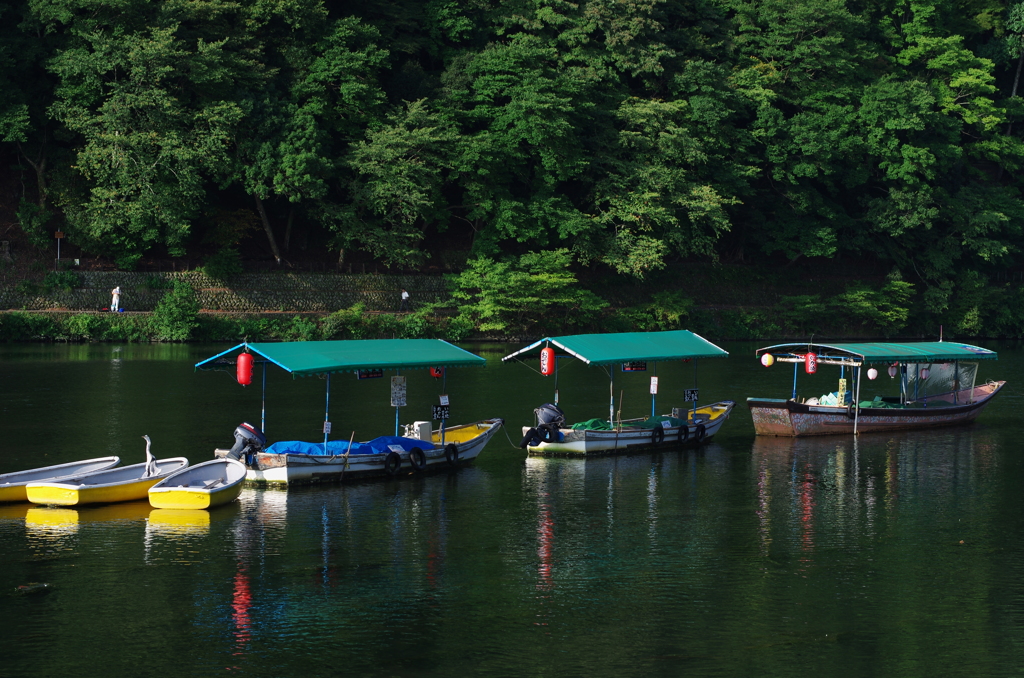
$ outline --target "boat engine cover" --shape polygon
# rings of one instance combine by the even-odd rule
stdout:
[[[549,403],[542,405],[534,410],[534,412],[540,425],[547,424],[553,424],[558,427],[564,425],[565,421],[565,416],[563,411],[556,405]]]
[[[248,423],[243,423],[234,430],[235,442],[229,451],[227,457],[232,459],[239,460],[245,455],[255,454],[257,452],[262,451],[266,444],[266,436],[260,429]]]

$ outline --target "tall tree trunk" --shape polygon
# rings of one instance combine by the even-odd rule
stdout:
[[[255,200],[272,252],[277,264],[281,265],[281,256],[268,218],[262,201],[258,195],[254,195]]]
[[[289,210],[286,225],[286,230],[284,238],[284,251],[290,251],[290,241],[294,216],[294,203],[289,203]]]
[[[22,155],[35,171],[37,179],[38,199],[38,203],[40,210],[45,210],[47,203],[47,193],[48,191],[45,176],[46,163],[45,148],[45,141],[40,147],[38,157],[34,160],[28,156],[19,142],[18,148]]]

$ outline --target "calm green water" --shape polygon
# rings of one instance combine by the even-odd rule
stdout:
[[[716,440],[701,450],[582,461],[528,459],[500,433],[471,468],[424,478],[284,491],[246,490],[239,503],[207,513],[156,511],[141,503],[74,510],[0,506],[0,676],[457,676],[1010,676],[1024,672],[1024,542],[1022,528],[1024,349],[990,342],[1002,359],[981,365],[980,376],[1010,382],[975,426],[931,432],[799,440],[756,439],[743,400],[749,395],[788,397],[793,372],[757,365],[751,344],[725,344],[734,357],[698,365],[702,402],[732,397],[741,404]],[[158,456],[186,456],[195,464],[232,442],[232,429],[243,420],[260,422],[260,388],[242,388],[225,374],[193,373],[191,365],[225,346],[0,346],[0,472],[110,454],[130,464],[144,460],[143,434],[149,434]],[[505,416],[515,443],[535,406],[551,400],[553,384],[527,367],[497,362],[508,346],[467,346],[491,359],[486,369],[451,370],[447,387],[455,420]],[[266,428],[270,439],[318,439],[324,416],[324,381],[269,374]],[[368,438],[394,430],[387,380],[333,379],[330,413],[336,438]],[[560,372],[560,399],[571,420],[606,414],[609,382],[599,370],[577,365]],[[411,372],[404,422],[422,418],[442,388],[424,372]],[[615,376],[626,417],[649,413],[648,374]],[[659,412],[671,408],[674,390],[693,386],[692,365],[659,365]],[[813,382],[801,380],[801,397],[831,391],[836,375],[823,368]],[[16,587],[43,582],[48,588],[23,595]]]

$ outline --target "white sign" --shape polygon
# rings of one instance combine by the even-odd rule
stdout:
[[[396,407],[406,406],[407,402],[406,397],[406,377],[402,376],[395,376],[391,378],[391,406]]]
[[[654,376],[651,377],[650,392],[651,395],[656,395],[658,391],[658,377]]]
[[[323,433],[328,434],[332,433],[331,432],[331,422],[325,420],[323,428]]]
[[[446,406],[450,404],[449,401],[449,397],[446,395],[441,395],[440,398],[440,405]]]
[[[391,451],[399,453],[405,452],[402,446],[400,445],[395,444],[396,445],[388,445],[388,449]]]

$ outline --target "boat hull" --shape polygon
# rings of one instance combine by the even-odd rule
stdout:
[[[557,442],[544,442],[526,447],[529,456],[546,457],[594,457],[700,445],[711,440],[729,417],[735,405],[734,401],[722,401],[708,406],[700,407],[694,412],[688,413],[688,424],[684,426],[663,427],[663,437],[650,428],[640,428],[625,426],[615,430],[582,430],[564,429],[560,431],[562,439]],[[524,437],[530,428],[523,427]],[[699,426],[704,428],[702,436],[698,430]]]
[[[189,461],[184,458],[171,458],[157,461],[159,472],[151,477],[142,477],[145,471],[145,464],[140,464],[82,475],[71,479],[40,483],[30,483],[25,487],[28,500],[37,504],[64,506],[73,506],[146,500],[151,487],[169,475],[187,466]]]
[[[27,484],[31,482],[47,482],[80,474],[85,474],[109,469],[114,467],[121,461],[115,456],[99,458],[4,474],[0,474],[0,503],[11,502],[24,502],[28,501],[26,489]]]
[[[329,456],[294,454],[278,454],[260,453],[256,455],[255,463],[248,467],[246,481],[258,484],[281,485],[295,485],[346,481],[387,476],[405,476],[457,467],[476,459],[487,443],[504,423],[502,419],[491,419],[464,425],[447,428],[443,447],[437,430],[433,432],[432,449],[424,450],[426,465],[425,471],[414,471],[408,458],[408,452],[400,453],[401,465],[397,473],[389,474],[385,468],[386,453]],[[449,460],[444,447],[451,443],[457,444],[458,450],[457,459]],[[218,450],[214,453],[221,457],[226,454],[226,450]]]
[[[856,414],[856,422],[852,408],[809,405],[791,400],[748,398],[747,402],[757,435],[792,437],[803,436],[850,434],[861,433],[934,428],[968,424],[974,421],[1005,383],[1000,381],[960,391],[945,397],[932,399],[932,403],[940,402],[941,406],[907,408],[903,409],[863,407]]]
[[[243,463],[226,459],[215,459],[182,470],[163,479],[148,490],[149,503],[155,508],[188,510],[193,509],[208,509],[227,504],[238,498],[246,478],[246,469]]]

